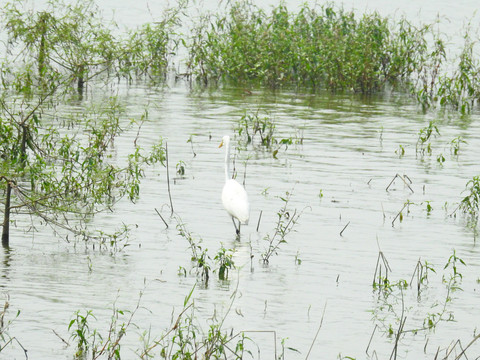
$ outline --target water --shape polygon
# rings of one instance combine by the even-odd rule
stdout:
[[[219,282],[213,273],[207,287],[197,283],[194,293],[197,320],[205,332],[214,314],[220,319],[228,312],[223,326],[236,332],[246,331],[261,350],[254,358],[273,359],[275,335],[278,356],[281,339],[301,353],[286,350],[286,359],[304,359],[322,320],[322,324],[309,359],[333,359],[340,355],[361,358],[389,358],[395,341],[378,328],[372,336],[375,325],[371,311],[380,308],[382,297],[371,288],[379,250],[385,254],[392,270],[390,280],[410,279],[419,258],[432,264],[437,274],[429,273],[429,282],[419,300],[414,288],[403,291],[407,317],[404,330],[422,327],[426,315],[440,311],[447,291],[442,283],[443,268],[454,249],[467,266],[457,265],[463,276],[462,291],[455,292],[446,309],[454,314],[456,322],[440,322],[435,331],[405,336],[399,343],[399,357],[411,359],[433,359],[439,346],[443,355],[451,342],[460,339],[465,348],[478,326],[475,314],[478,301],[479,248],[462,218],[449,217],[460,200],[467,181],[478,174],[479,113],[464,119],[433,114],[423,115],[412,101],[399,95],[366,99],[350,96],[315,95],[285,91],[274,94],[258,90],[247,96],[242,89],[226,89],[208,93],[192,93],[182,82],[164,91],[141,85],[119,89],[119,97],[128,103],[125,120],[139,116],[147,106],[150,115],[137,142],[146,149],[162,137],[168,142],[170,170],[180,161],[186,162],[186,177],[171,182],[174,209],[212,258],[221,245],[235,250],[234,260],[239,270],[230,272],[230,282]],[[157,340],[181,311],[183,302],[197,281],[195,275],[178,276],[179,266],[190,269],[188,242],[177,233],[175,220],[169,217],[166,169],[158,165],[147,171],[138,203],[121,202],[114,213],[98,216],[94,222],[101,228],[112,228],[123,223],[134,224],[129,248],[116,255],[68,244],[53,235],[50,228],[38,225],[37,234],[25,233],[20,224],[30,224],[30,218],[18,218],[18,226],[12,229],[11,250],[2,254],[0,287],[11,304],[5,319],[14,320],[7,332],[28,350],[29,359],[71,359],[76,349],[67,327],[76,310],[91,310],[95,316],[90,325],[106,337],[113,307],[133,311],[141,295],[140,306],[122,343],[123,358],[135,358],[135,351],[142,346],[140,335],[148,329]],[[242,175],[247,157],[246,186],[251,201],[251,222],[242,229],[242,239],[236,242],[233,227],[221,204],[220,195],[223,182],[223,149],[217,149],[223,134],[231,134],[244,110],[268,112],[276,121],[278,138],[300,134],[304,142],[279,151],[277,160],[269,154],[248,149],[237,154],[237,168]],[[283,204],[279,197],[292,192],[289,207],[302,212],[298,223],[266,267],[259,262],[266,247],[264,236],[274,230],[277,212]],[[418,133],[431,120],[437,120],[441,135],[432,140],[433,156],[419,157],[415,150]],[[131,150],[137,130],[116,141],[118,158]],[[1,352],[2,359],[24,359],[22,348],[14,341]],[[449,142],[459,135],[466,140],[458,157],[450,155]],[[413,194],[398,178],[387,193],[386,188],[396,174],[409,175]],[[412,203],[402,222],[393,220],[408,199]],[[399,315],[402,309],[398,290],[389,300]],[[140,20],[124,17],[128,2],[115,13],[126,23]],[[377,4],[356,2],[351,6],[377,8]],[[478,357],[480,349],[476,343],[467,354]],[[407,150],[403,157],[395,153],[401,144]],[[170,222],[167,230],[155,208]],[[88,93],[85,102],[98,98],[98,93]],[[399,325],[389,316],[383,325]],[[435,157],[444,154],[446,162],[440,165]],[[231,294],[239,287],[230,312]],[[258,233],[255,227],[261,210],[262,216]],[[455,9],[457,20],[467,14]],[[426,210],[427,200],[434,209],[429,215]],[[142,5],[135,8],[148,19]],[[419,13],[413,5],[404,10]],[[428,2],[423,13],[431,14]],[[442,4],[444,14],[450,10]]]

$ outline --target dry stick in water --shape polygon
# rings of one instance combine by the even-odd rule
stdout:
[[[167,227],[169,227],[167,223],[158,210],[155,208],[155,210],[156,212],[164,223],[167,229],[169,228]]]
[[[462,351],[455,359],[455,360],[459,360],[465,353],[468,348],[476,341],[480,338],[480,334],[477,334],[467,346]]]
[[[388,190],[393,183],[397,177],[399,177],[409,189],[413,194],[414,192],[413,190],[405,179],[408,179],[411,185],[412,182],[408,176],[406,175],[403,176],[403,177],[397,173],[393,178],[389,185],[387,186],[386,191],[388,191]]]
[[[368,344],[366,349],[366,353],[369,357],[370,355],[368,353],[369,348],[371,344],[374,334],[378,326],[376,323],[374,328]]]
[[[341,231],[340,234],[340,236],[344,236],[342,235],[344,231],[348,226],[350,224],[350,220],[344,227]]]
[[[411,204],[409,200],[407,200],[407,201],[402,208],[397,214],[393,220],[392,223],[392,227],[394,227],[394,223],[396,219],[400,216],[405,208]]]
[[[373,284],[375,284],[375,282],[376,276],[378,271],[379,273],[379,283],[380,285],[381,277],[381,267],[380,260],[382,260],[386,270],[386,273],[385,278],[388,278],[388,271],[391,271],[391,269],[389,265],[387,260],[382,251],[379,251],[379,254],[377,258],[377,262],[376,266],[373,280]]]
[[[171,195],[170,185],[169,176],[169,171],[168,152],[168,144],[167,141],[165,145],[166,153],[166,159],[167,177],[167,182],[169,198],[170,202],[171,210],[171,215],[175,214],[174,213],[174,210]]]
[[[419,258],[411,278],[410,285],[411,283],[412,285],[415,274],[417,274],[417,296],[420,296],[420,287],[422,280],[424,267],[421,262],[421,258]]]
[[[448,359],[449,355],[450,356],[457,346],[458,344],[463,353],[464,350],[461,345],[461,344],[460,340],[458,340],[454,342],[453,341],[451,342],[447,349],[445,358],[443,359]],[[453,346],[452,344],[453,342]],[[466,359],[468,360],[468,358]],[[457,357],[456,358],[457,360]]]
[[[325,303],[321,319],[319,327],[316,333],[311,345],[307,354],[305,360],[307,360],[315,343],[319,333],[322,326],[324,317],[327,304],[328,303]]]
[[[259,216],[257,224],[256,231],[257,232],[259,231],[259,227],[263,211],[261,209]]]

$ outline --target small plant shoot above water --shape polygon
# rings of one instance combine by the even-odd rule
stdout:
[[[462,144],[467,144],[467,142],[460,136],[456,137],[450,142],[450,149],[451,153],[455,156],[458,156],[460,152]]]
[[[438,128],[434,122],[430,121],[428,126],[422,128],[419,132],[416,148],[416,151],[422,155],[432,155],[432,146],[430,141],[432,137],[440,135]]]

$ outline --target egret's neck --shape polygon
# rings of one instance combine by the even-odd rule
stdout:
[[[230,144],[228,143],[226,144],[225,145],[225,179],[227,182],[230,178]]]

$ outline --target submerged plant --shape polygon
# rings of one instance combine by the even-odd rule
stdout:
[[[176,165],[176,172],[180,177],[184,177],[186,169],[186,163],[184,161],[180,160]]]
[[[268,116],[260,116],[258,110],[256,113],[252,114],[245,112],[238,122],[235,131],[239,136],[242,141],[238,141],[245,146],[253,143],[257,136],[259,139],[259,144],[267,149],[271,148],[275,141],[274,135],[275,131],[275,122]]]
[[[97,346],[96,342],[97,334],[97,330],[90,330],[90,326],[89,324],[90,318],[96,319],[91,310],[90,310],[83,314],[79,311],[76,312],[74,318],[69,322],[68,330],[71,331],[71,337],[76,343],[77,349],[75,353],[75,358],[80,359],[85,358],[87,354],[91,347],[95,348]]]

